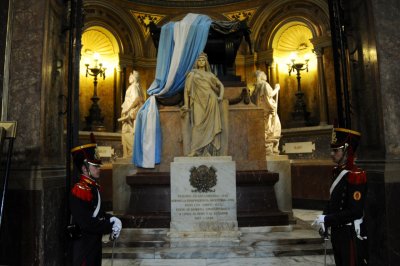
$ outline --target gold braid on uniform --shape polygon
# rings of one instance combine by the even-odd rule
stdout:
[[[84,182],[79,182],[75,184],[72,190],[72,195],[73,195],[78,198],[85,201],[91,201],[93,197],[91,190],[91,188]]]
[[[367,182],[366,175],[365,171],[360,171],[361,170],[357,171],[352,171],[348,174],[348,178],[347,178],[349,183],[355,185],[365,184]]]

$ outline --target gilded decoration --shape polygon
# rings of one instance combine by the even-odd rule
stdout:
[[[337,143],[337,139],[335,130],[333,128],[332,133],[331,140],[331,144],[336,144]]]
[[[141,13],[130,10],[130,12],[136,20],[140,26],[140,27],[145,38],[146,38],[149,36],[150,32],[149,28],[149,24],[152,22],[157,25],[159,21],[165,17],[166,16],[155,14],[145,13]]]
[[[105,33],[100,30],[96,28],[91,28],[89,29],[83,33],[82,38],[83,50],[82,52],[84,56],[88,56],[92,57],[94,53],[98,53],[102,56],[111,56],[115,54],[116,50],[113,44],[113,42]]]
[[[191,191],[194,192],[215,192],[215,188],[214,190],[210,189],[215,186],[217,183],[217,176],[216,174],[217,170],[213,167],[208,167],[204,165],[202,165],[198,167],[192,167],[190,170],[190,179],[189,179],[191,186],[195,188],[196,189]]]
[[[251,20],[255,13],[257,9],[258,8],[252,8],[254,9],[250,9],[238,11],[226,13],[224,13],[222,14],[226,17],[231,21],[236,21],[234,20],[242,21],[244,20],[251,21]]]
[[[301,53],[305,53],[310,51],[314,47],[310,41],[313,37],[311,32],[309,28],[305,25],[297,24],[298,25],[293,25],[284,30],[279,37],[278,41],[277,50],[284,52],[291,52],[295,51]]]

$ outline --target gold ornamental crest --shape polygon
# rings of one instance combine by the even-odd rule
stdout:
[[[333,128],[332,132],[331,141],[332,144],[336,144],[337,143],[337,139],[336,132]]]
[[[97,146],[97,144],[94,151],[94,159],[99,160],[101,159],[99,152],[99,150]]]
[[[196,189],[191,191],[194,192],[215,192],[215,188],[214,190],[210,189],[215,186],[217,183],[217,176],[216,174],[217,170],[213,167],[208,167],[204,165],[200,165],[199,167],[192,167],[190,170],[190,185]]]

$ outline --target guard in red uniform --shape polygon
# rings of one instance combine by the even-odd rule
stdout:
[[[331,148],[331,154],[333,161],[338,165],[333,168],[333,175],[332,184],[330,188],[330,199],[322,215],[318,215],[313,224],[317,224],[321,227],[320,232],[327,233],[330,227],[331,235],[331,241],[336,265],[347,265],[351,266],[356,265],[367,265],[366,238],[364,215],[364,204],[366,196],[366,185],[367,181],[365,171],[354,165],[355,154],[361,135],[359,132],[343,128],[334,128],[332,133]]]
[[[111,238],[116,239],[119,235],[122,228],[121,222],[118,218],[104,212],[101,205],[101,199],[99,191],[100,186],[97,181],[100,175],[100,170],[101,162],[96,149],[96,143],[87,144],[75,147],[71,151],[75,165],[81,172],[79,181],[72,187],[70,198],[70,205],[73,223],[79,228],[79,237],[73,241],[73,266],[79,266],[83,265],[88,266],[100,266],[102,257],[102,234],[111,234]]]

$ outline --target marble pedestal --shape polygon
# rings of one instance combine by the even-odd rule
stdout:
[[[126,181],[131,189],[129,207],[123,222],[124,227],[141,228],[169,228],[171,219],[171,204],[170,172],[145,172],[139,171],[134,174],[126,177]],[[279,174],[265,170],[261,171],[236,171],[236,184],[237,216],[239,227],[269,226],[288,225],[288,214],[284,213],[279,210],[275,194],[274,186],[279,180]]]
[[[265,170],[265,150],[264,146],[259,144],[264,142],[264,110],[252,104],[247,105],[243,104],[229,105],[228,126],[229,137],[227,142],[228,149],[227,154],[230,155],[235,162],[237,171],[242,171]],[[162,162],[150,171],[155,172],[170,172],[170,163],[177,157],[185,156],[187,147],[185,149],[186,137],[183,133],[185,130],[182,126],[182,120],[180,110],[178,106],[160,106],[159,111],[162,136]],[[139,169],[139,171],[148,172],[148,169]]]
[[[113,212],[119,214],[124,213],[128,210],[131,191],[130,186],[126,182],[126,176],[132,175],[136,173],[136,167],[132,163],[130,158],[118,158],[112,165],[112,175],[113,197]]]
[[[171,247],[204,246],[234,246],[239,245],[239,239],[240,233],[238,229],[236,197],[236,173],[235,164],[230,156],[222,156],[218,157],[176,157],[171,164],[171,221],[169,234]]]
[[[276,195],[277,202],[279,210],[287,214],[290,220],[294,219],[293,218],[292,203],[291,175],[291,168],[290,161],[287,155],[269,155],[266,157],[267,161],[267,167],[268,171],[278,173],[279,175],[279,182],[275,183],[274,188]]]

